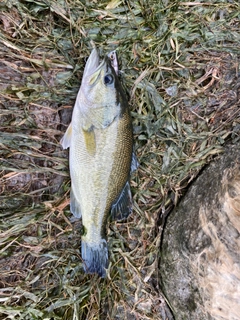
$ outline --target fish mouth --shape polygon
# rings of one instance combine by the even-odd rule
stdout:
[[[95,48],[94,48],[91,53],[89,57],[85,66],[84,72],[83,74],[83,78],[87,77],[93,74],[95,71],[99,66],[100,57],[97,49]]]
[[[100,70],[103,66],[109,59],[107,56],[100,62],[100,56],[97,49],[95,48],[94,48],[91,53],[87,61],[84,72],[84,76],[90,76],[94,74]]]
[[[110,67],[111,69],[111,61],[109,57],[107,56],[106,55],[100,63],[100,57],[97,49],[94,48],[91,53],[87,61],[84,71],[83,78],[83,82],[87,81],[88,84],[92,85],[97,81],[99,77],[101,72],[103,69],[107,71]]]

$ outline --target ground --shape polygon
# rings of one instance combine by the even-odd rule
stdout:
[[[203,168],[218,155],[229,140],[233,143],[239,141],[240,116],[239,97],[240,7],[237,1],[186,2],[174,1],[110,1],[20,1],[11,0],[1,3],[0,24],[0,184],[0,302],[0,319],[164,319],[171,316],[160,287],[158,265],[161,236],[165,218],[183,195],[189,185]],[[140,165],[136,173],[132,177],[131,185],[134,196],[134,212],[125,223],[110,222],[108,229],[110,268],[108,277],[104,279],[84,274],[79,250],[81,222],[73,219],[69,209],[69,197],[70,183],[67,151],[62,150],[59,142],[70,122],[72,109],[80,85],[85,62],[91,50],[93,43],[104,53],[117,49],[120,62],[121,80],[126,90],[133,118],[135,149]]]

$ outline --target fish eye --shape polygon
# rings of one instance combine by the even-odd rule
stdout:
[[[108,74],[104,76],[104,83],[105,85],[109,85],[113,83],[113,76],[110,74]]]

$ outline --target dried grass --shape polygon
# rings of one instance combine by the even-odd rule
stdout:
[[[239,42],[239,5],[237,1],[228,2],[214,1],[209,2],[149,1],[107,1],[93,2],[73,0],[65,1],[9,1],[1,2],[0,25],[0,81],[1,85],[0,92],[0,248],[0,319],[165,319],[170,316],[166,303],[162,297],[158,279],[158,266],[159,246],[164,218],[205,164],[220,153],[226,141],[239,141]],[[104,280],[84,274],[79,251],[81,222],[73,219],[69,209],[69,177],[67,153],[60,148],[59,141],[70,120],[72,108],[79,86],[86,58],[89,54],[92,41],[105,52],[117,48],[121,63],[121,78],[129,93],[134,126],[135,146],[140,165],[131,182],[135,201],[135,211],[126,223],[111,222],[109,226],[109,250],[111,266],[108,278]]]

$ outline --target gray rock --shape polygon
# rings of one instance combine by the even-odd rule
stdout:
[[[167,299],[171,306],[176,320],[202,320],[207,319],[235,320],[240,319],[240,193],[240,152],[239,145],[227,147],[225,153],[215,160],[207,167],[190,187],[182,200],[174,211],[168,217],[164,231],[161,252],[160,270],[162,287]]]

